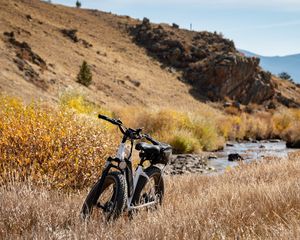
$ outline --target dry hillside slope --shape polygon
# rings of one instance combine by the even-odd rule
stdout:
[[[0,0],[0,7],[0,87],[0,91],[21,97],[27,101],[33,99],[57,100],[59,95],[70,89],[80,92],[87,96],[90,100],[99,104],[117,105],[174,106],[184,106],[196,107],[202,105],[189,94],[190,86],[177,80],[177,73],[171,73],[161,67],[159,62],[148,56],[144,50],[133,43],[131,38],[118,23],[122,21],[135,21],[124,17],[119,17],[106,13],[70,8],[57,5],[53,5],[38,1],[6,1]],[[93,84],[88,88],[82,86],[76,82],[76,76],[84,59],[92,66],[93,78]],[[76,34],[77,39],[72,38],[72,29],[78,30]]]
[[[237,53],[232,42],[217,35],[204,32],[197,33],[179,29],[164,25],[160,26],[152,25],[147,21],[147,28],[143,30],[145,24],[125,16],[118,16],[100,11],[79,9],[50,4],[35,0],[14,0],[8,1],[0,0],[0,92],[18,96],[28,101],[32,99],[42,99],[48,101],[57,101],[60,95],[67,91],[79,92],[87,96],[89,100],[101,105],[111,106],[136,105],[160,107],[170,107],[194,109],[204,104],[200,101],[214,100],[222,100],[228,97],[246,104],[252,102],[268,104],[273,100],[288,106],[299,106],[299,89],[293,85],[289,94],[281,94],[280,84],[276,84],[272,78],[258,67],[256,60],[243,57],[236,58]],[[91,65],[93,74],[93,84],[87,88],[77,83],[76,78],[80,66],[84,59]],[[153,45],[151,41],[155,41],[156,28],[172,38],[160,38],[169,43],[156,48],[162,55],[172,49],[171,56],[167,55],[168,60],[153,53]],[[149,29],[155,32],[149,38],[150,42],[140,41],[137,37],[149,34]],[[182,46],[179,50],[168,45],[178,41]],[[194,49],[191,44],[196,42],[198,44]],[[140,28],[134,28],[137,24]]]

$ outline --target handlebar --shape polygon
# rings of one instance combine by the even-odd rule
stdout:
[[[103,120],[107,121],[115,125],[119,126],[120,131],[125,135],[131,139],[134,140],[138,140],[144,138],[149,141],[153,144],[156,145],[160,145],[160,142],[159,142],[155,140],[147,134],[141,134],[142,130],[141,128],[137,129],[126,128],[123,124],[121,120],[108,117],[104,115],[99,114],[98,117]]]
[[[160,145],[160,142],[159,142],[155,140],[147,134],[143,134],[143,136],[142,137],[149,141],[153,144],[156,145]]]
[[[122,125],[122,123],[118,118],[118,120],[111,118],[108,117],[104,115],[99,114],[98,116],[99,118],[109,122],[115,125],[119,125],[118,126]]]

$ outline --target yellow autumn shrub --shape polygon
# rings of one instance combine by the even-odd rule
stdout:
[[[0,108],[0,183],[8,181],[12,178],[16,178],[20,180],[29,180],[35,183],[47,184],[51,187],[60,188],[82,188],[88,186],[98,178],[104,161],[115,148],[115,142],[114,135],[108,134],[106,129],[102,127],[96,119],[85,115],[80,115],[65,109],[56,109],[33,103],[29,105],[25,105],[20,101],[13,98],[0,96],[1,105]]]

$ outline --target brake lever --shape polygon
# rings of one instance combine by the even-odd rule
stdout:
[[[119,119],[117,119],[116,122],[121,125],[124,123]]]
[[[139,128],[135,130],[138,135],[141,135],[141,133],[143,129],[144,128]]]
[[[140,133],[142,132],[142,128],[137,129],[133,130],[132,134],[132,138],[136,139],[137,140],[142,138],[144,136]]]

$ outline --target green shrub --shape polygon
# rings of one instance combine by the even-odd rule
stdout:
[[[173,152],[177,154],[178,153],[196,153],[201,151],[203,149],[202,148],[199,142],[192,133],[188,132],[190,131],[181,130],[173,134],[173,135],[169,142],[171,145],[173,149]]]
[[[214,150],[223,148],[225,141],[224,137],[223,137],[218,134],[218,130],[216,126],[216,123],[211,120],[204,119],[200,120],[200,119],[196,121],[195,120],[193,128],[193,132],[195,136],[203,147],[204,152],[205,151],[212,151]]]

